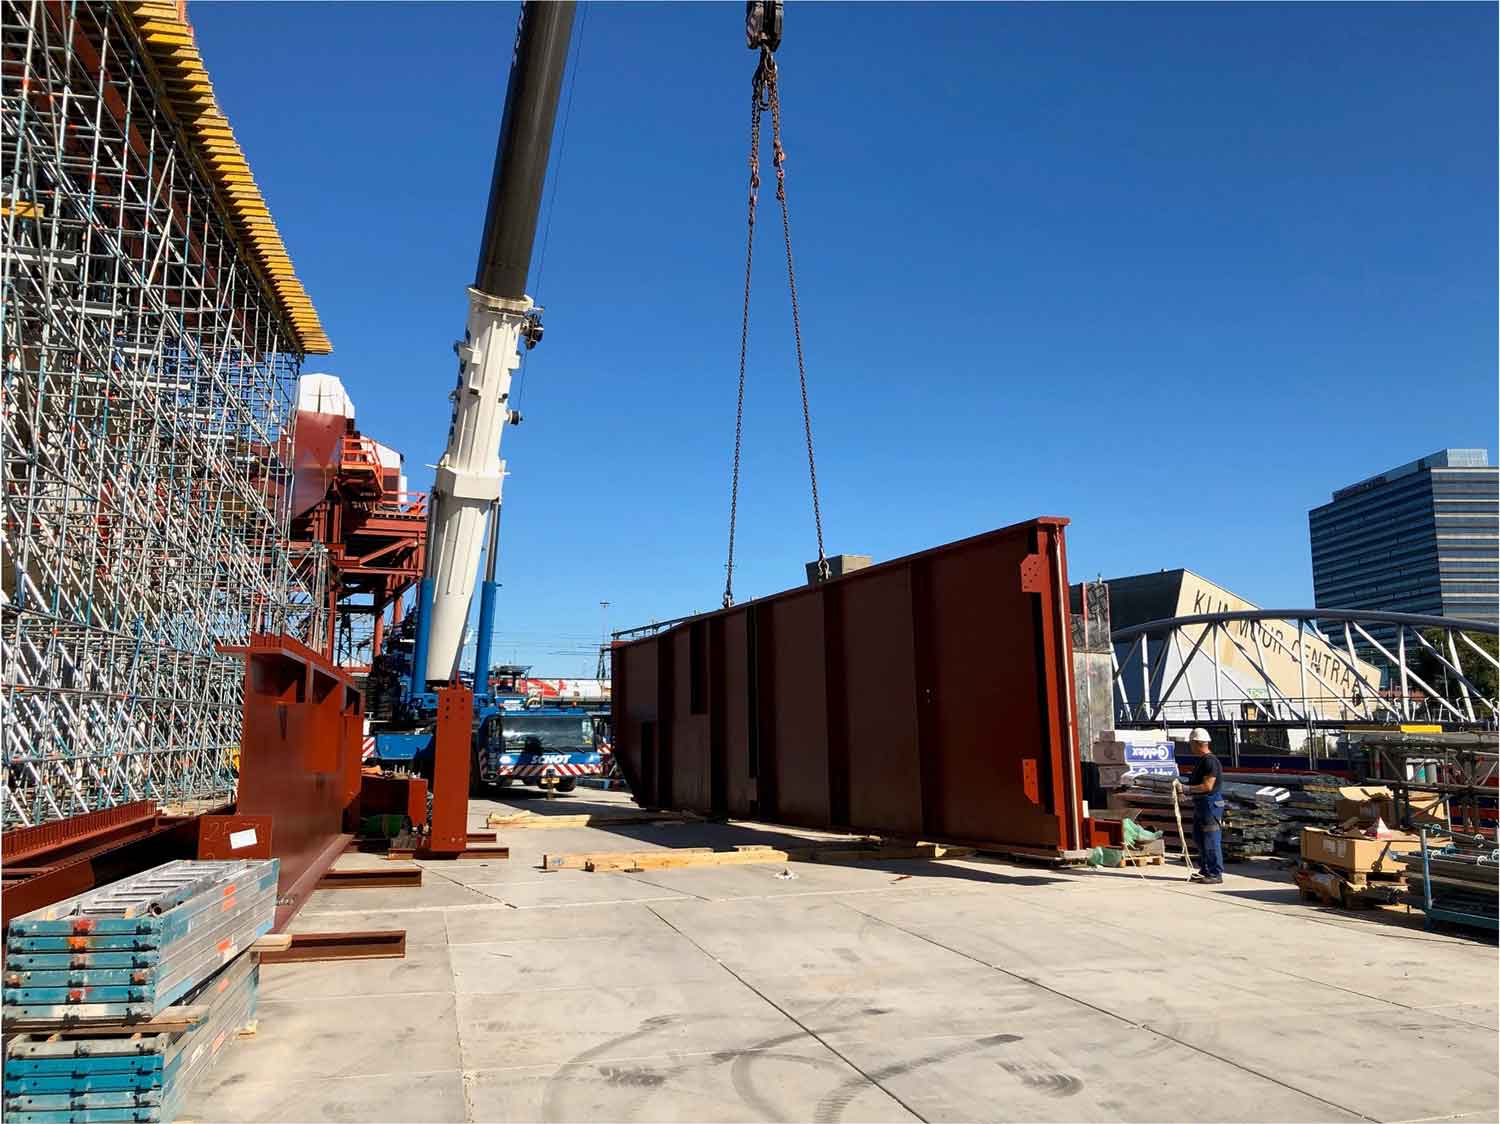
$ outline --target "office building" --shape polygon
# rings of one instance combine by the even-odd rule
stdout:
[[[1489,465],[1486,449],[1446,449],[1335,491],[1330,502],[1309,512],[1315,603],[1316,607],[1392,611],[1495,622],[1500,594],[1500,468]],[[1370,631],[1377,639],[1390,630]]]

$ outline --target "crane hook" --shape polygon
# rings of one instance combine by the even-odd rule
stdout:
[[[746,0],[746,29],[747,47],[752,50],[762,50],[773,53],[779,47],[782,35],[783,0]]]

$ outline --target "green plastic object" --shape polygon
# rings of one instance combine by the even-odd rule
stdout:
[[[1141,827],[1131,819],[1127,818],[1123,822],[1123,837],[1126,847],[1133,847],[1140,843],[1152,842],[1162,837],[1162,832],[1154,832]]]
[[[1120,849],[1103,847],[1095,847],[1090,850],[1086,861],[1087,865],[1101,867],[1118,867],[1122,865],[1123,859],[1123,853]]]
[[[364,817],[362,825],[364,835],[371,837],[393,838],[401,833],[406,823],[406,817],[399,814],[381,814]]]

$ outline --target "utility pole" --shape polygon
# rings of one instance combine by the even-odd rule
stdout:
[[[596,678],[602,681],[609,677],[607,673],[608,667],[609,649],[608,612],[611,602],[607,600],[601,600],[599,604],[601,609],[601,639],[596,674]]]

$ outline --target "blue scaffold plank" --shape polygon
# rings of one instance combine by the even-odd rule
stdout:
[[[242,953],[274,923],[279,861],[274,860],[176,861],[16,918],[9,929],[5,986],[0,996],[0,1009],[7,1018],[64,1022],[150,1019]],[[146,969],[120,965],[121,958],[148,958]]]
[[[175,1102],[165,1102],[161,1105],[118,1108],[63,1109],[50,1111],[21,1111],[7,1112],[5,1118],[8,1124],[164,1124],[174,1119],[178,1110]]]
[[[91,1121],[168,1122],[175,1117],[187,1092],[235,1037],[235,1031],[252,1020],[257,1003],[259,970],[252,957],[242,955],[191,992],[188,1003],[208,1010],[202,1019],[186,1029],[142,1034],[137,1036],[63,1037],[38,1033],[18,1035],[6,1047],[3,1103],[5,1120],[46,1124],[87,1124]]]
[[[7,1119],[12,1112],[55,1112],[59,1109],[135,1109],[160,1106],[162,1095],[161,1089],[140,1088],[97,1091],[41,1092],[14,1097],[6,1093],[5,1106]]]
[[[11,953],[6,956],[6,969],[17,971],[145,969],[154,967],[159,961],[159,949],[145,949],[136,951]]]

